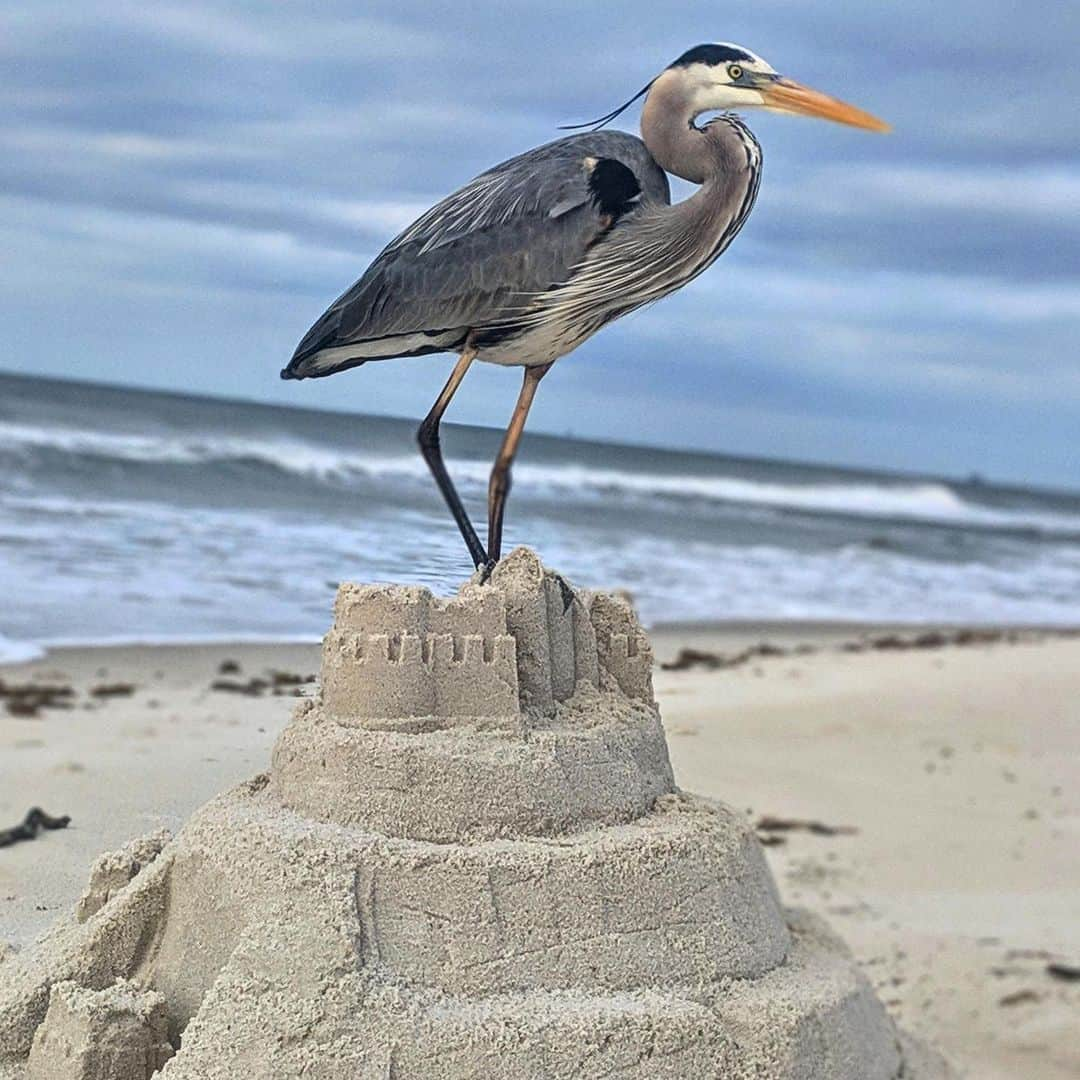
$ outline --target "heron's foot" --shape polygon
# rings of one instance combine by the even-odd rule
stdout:
[[[479,584],[486,584],[497,564],[498,560],[490,558],[478,568],[480,573]]]

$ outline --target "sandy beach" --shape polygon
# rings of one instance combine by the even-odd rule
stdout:
[[[819,911],[846,938],[895,1016],[977,1078],[1067,1078],[1080,1073],[1076,1025],[1080,983],[1071,978],[1080,950],[1080,638],[1033,633],[1010,637],[924,633],[920,648],[908,647],[919,633],[885,628],[787,623],[664,627],[652,633],[659,663],[671,665],[686,648],[677,670],[656,669],[655,681],[678,781],[684,788],[724,800],[755,822],[786,901]],[[158,827],[177,829],[194,809],[225,787],[261,771],[298,695],[311,694],[319,657],[316,644],[60,649],[34,664],[0,667],[6,695],[0,708],[0,828],[14,825],[32,805],[72,817],[71,826],[0,850],[0,941],[22,949],[78,899],[94,856]],[[72,688],[47,702],[18,689],[30,683]]]

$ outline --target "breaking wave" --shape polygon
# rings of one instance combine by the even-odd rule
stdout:
[[[40,658],[44,653],[42,647],[36,643],[12,640],[0,634],[0,664],[15,664],[29,662]]]
[[[989,506],[965,497],[944,481],[902,481],[777,482],[725,474],[643,471],[559,462],[536,463],[524,460],[515,467],[516,491],[527,496],[590,499],[603,498],[685,500],[815,514],[1033,532],[1051,538],[1080,539],[1080,515],[1028,508]],[[256,466],[322,484],[344,486],[359,480],[428,482],[428,471],[417,453],[410,450],[390,455],[293,439],[196,433],[118,433],[0,422],[0,455],[57,454],[71,465],[98,463],[190,466],[205,472],[191,484],[213,484],[213,469],[223,466]],[[487,484],[490,461],[471,457],[453,460],[454,477],[463,487],[482,488]]]
[[[462,543],[415,448],[414,423],[0,376],[0,663],[31,659],[41,645],[114,641],[286,639],[323,633],[338,580],[399,581],[451,592],[469,570]],[[1080,496],[970,482],[600,444],[533,435],[516,470],[505,547],[527,542],[578,585],[629,588],[647,621],[800,618],[882,621],[1080,624]],[[495,432],[456,427],[446,437],[449,467],[470,510],[483,519],[489,466],[500,436]]]

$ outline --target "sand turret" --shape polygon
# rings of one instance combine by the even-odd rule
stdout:
[[[946,1076],[943,1066],[899,1035],[845,949],[817,919],[783,909],[757,841],[739,814],[677,790],[652,689],[649,642],[629,605],[616,597],[577,591],[521,549],[499,564],[489,583],[470,582],[452,599],[398,586],[341,587],[325,644],[320,697],[302,704],[275,747],[272,770],[201,808],[174,840],[152,837],[100,862],[78,914],[0,974],[0,1079],[31,1077],[45,1059],[56,1079],[209,1080],[219,1077],[422,1078],[774,1078],[780,1080],[906,1080]],[[120,1073],[93,1072],[95,1031],[133,1048]]]

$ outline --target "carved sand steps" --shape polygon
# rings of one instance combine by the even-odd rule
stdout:
[[[926,1080],[947,1075],[939,1062],[903,1041],[844,948],[818,921],[783,910],[757,841],[739,814],[676,790],[652,690],[649,644],[629,605],[614,597],[576,592],[522,549],[500,563],[489,584],[470,583],[448,600],[416,588],[342,586],[325,646],[320,698],[302,705],[275,748],[271,773],[214,800],[195,814],[175,841],[152,837],[100,862],[76,920],[59,926],[35,953],[0,970],[0,1077],[23,1080],[38,1045],[51,1048],[57,1080],[99,1080],[86,1055],[56,1067],[77,998],[85,1032],[106,1030],[95,1018],[108,994],[126,1003],[112,1030],[147,1050],[119,1080],[143,1080],[160,1064],[162,1015],[175,1053],[156,1074],[167,1080],[212,1080],[217,1077],[424,1078],[774,1078],[778,1080]]]

